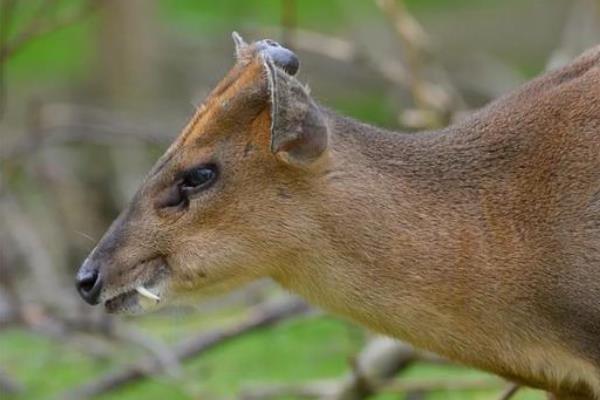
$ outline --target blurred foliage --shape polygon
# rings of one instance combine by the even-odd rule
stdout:
[[[166,378],[132,384],[111,394],[103,395],[99,399],[189,399],[198,396],[209,399],[235,396],[241,388],[250,386],[254,383],[277,382],[307,382],[314,379],[335,378],[347,371],[348,359],[360,349],[364,336],[356,326],[328,317],[311,317],[306,319],[288,322],[274,329],[245,335],[186,364],[184,372],[185,379],[173,381]],[[5,349],[0,356],[0,365],[11,366],[11,372],[20,377],[28,389],[22,398],[32,399],[49,398],[75,385],[107,371],[131,358],[131,354],[120,354],[109,360],[95,362],[67,344],[60,345],[48,339],[17,330],[9,330],[0,335],[0,348]],[[483,373],[464,368],[429,365],[417,365],[402,374],[403,379],[420,378],[485,377]],[[496,397],[497,391],[472,390],[468,391],[441,391],[428,396],[430,400],[445,399],[488,399]],[[154,334],[161,331],[190,331],[167,319],[147,317],[143,323],[145,329]],[[516,400],[542,400],[544,395],[526,390],[516,396]],[[202,317],[188,316],[182,321],[205,329],[207,324]],[[398,399],[402,397],[381,394],[376,400]]]

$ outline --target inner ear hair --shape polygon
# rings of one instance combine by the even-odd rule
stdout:
[[[269,87],[271,103],[271,152],[285,162],[297,166],[308,166],[318,159],[326,150],[328,142],[328,130],[325,116],[319,107],[309,95],[309,90],[296,79],[277,66],[270,57],[264,55],[264,61]]]

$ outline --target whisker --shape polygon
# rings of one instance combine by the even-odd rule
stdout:
[[[96,239],[95,239],[91,236],[85,233],[80,231],[74,230],[74,232],[87,239],[91,241],[91,242],[95,242],[98,240]]]

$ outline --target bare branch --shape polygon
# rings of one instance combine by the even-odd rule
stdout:
[[[165,343],[134,328],[122,324],[118,324],[113,330],[112,335],[120,341],[123,342],[133,343],[143,348],[155,357],[156,360],[159,364],[160,371],[172,377],[177,377],[181,376],[181,367],[177,357]]]
[[[566,18],[562,32],[558,41],[558,45],[549,58],[546,65],[546,70],[556,69],[565,65],[586,49],[598,43],[598,37],[600,37],[600,1],[596,0],[579,0],[572,2],[571,9]]]
[[[36,135],[28,135],[10,146],[1,146],[0,151],[0,160],[13,160],[23,157],[27,157],[37,150],[46,146],[71,144],[82,142],[114,146],[116,141],[120,145],[126,140],[133,139],[142,143],[151,144],[166,144],[174,138],[167,130],[160,130],[146,124],[135,122],[121,117],[115,113],[96,108],[69,104],[55,103],[40,106],[38,125],[36,131]]]
[[[424,31],[413,16],[409,14],[403,2],[394,0],[378,0],[376,3],[391,21],[404,50],[406,57],[406,62],[409,73],[409,85],[417,106],[420,109],[431,109],[433,99],[429,97],[425,89],[426,83],[423,77],[423,62],[421,54],[426,47],[428,40]]]
[[[199,355],[209,349],[249,332],[274,325],[283,320],[294,316],[306,313],[310,309],[305,303],[298,300],[289,300],[274,306],[264,306],[256,307],[249,317],[240,324],[206,333],[179,343],[170,350],[178,360],[183,361]],[[63,398],[89,398],[117,388],[134,381],[161,373],[160,364],[153,358],[144,358],[138,362],[121,370],[114,371],[94,381],[88,383],[63,396]]]
[[[424,30],[415,18],[409,12],[403,0],[376,0],[376,3],[392,24],[403,47],[407,69],[407,83],[413,97],[417,110],[410,110],[400,117],[404,125],[420,128],[434,128],[446,125],[450,120],[452,108],[457,99],[457,93],[455,89],[450,90],[437,83],[431,82],[425,79],[425,68],[431,66],[426,57],[429,52],[430,42]],[[442,69],[437,67],[438,71]]]
[[[508,400],[512,398],[519,390],[520,386],[516,384],[510,384],[503,392],[500,396],[498,400]]]
[[[321,380],[302,384],[272,384],[249,387],[244,389],[240,398],[243,400],[262,400],[275,399],[283,397],[294,397],[310,399],[316,398],[329,399],[335,399],[340,389],[340,382],[336,380]],[[475,379],[471,378],[466,378],[456,379],[430,379],[406,380],[384,384],[377,388],[376,393],[379,394],[395,394],[393,395],[421,392],[430,392],[454,390],[491,390],[496,389],[502,385],[503,381],[498,379],[488,378]]]
[[[416,357],[416,353],[412,347],[401,342],[385,337],[378,337],[368,343],[356,358],[354,363],[352,372],[346,377],[342,381],[338,390],[335,395],[331,396],[331,400],[359,400],[367,398],[376,393],[380,387],[413,362]]]
[[[69,308],[68,297],[61,296],[62,290],[61,282],[54,270],[51,256],[47,247],[43,242],[35,225],[26,215],[21,208],[17,200],[9,196],[9,194],[4,194],[2,203],[0,203],[0,215],[2,215],[7,231],[11,237],[11,242],[18,250],[25,260],[31,273],[40,297],[46,302],[59,308]]]
[[[378,393],[383,394],[421,392],[444,391],[484,390],[499,389],[505,381],[495,378],[482,378],[478,379],[470,378],[436,379],[429,378],[427,379],[413,381],[405,380],[391,383],[382,388]]]
[[[283,397],[288,397],[309,399],[322,398],[329,398],[334,396],[339,390],[340,381],[335,380],[323,380],[301,384],[286,384],[274,383],[262,385],[256,385],[243,389],[241,395],[239,396],[241,400],[262,400],[275,399]]]

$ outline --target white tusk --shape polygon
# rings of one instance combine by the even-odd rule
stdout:
[[[150,299],[157,301],[157,302],[160,301],[160,297],[153,293],[143,286],[137,286],[135,290],[141,295]]]

